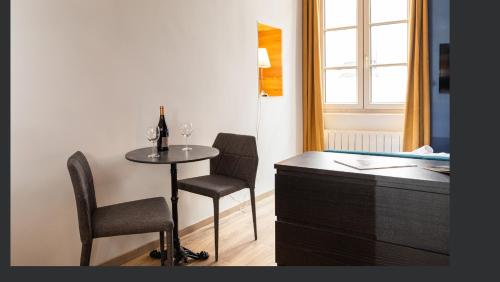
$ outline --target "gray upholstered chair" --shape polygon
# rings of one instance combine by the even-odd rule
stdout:
[[[162,256],[160,261],[161,265],[165,265],[165,252],[168,266],[173,265],[173,223],[169,209],[164,198],[160,197],[134,201],[101,207],[97,207],[92,173],[88,162],[83,153],[78,151],[69,158],[67,164],[74,190],[76,201],[80,234],[82,245],[80,266],[89,266],[93,238],[108,237],[112,236],[147,233],[154,232],[159,232],[160,236],[160,249]],[[166,232],[167,251],[164,250],[164,238]]]
[[[254,236],[257,241],[256,213],[255,208],[255,184],[258,162],[258,155],[255,137],[251,136],[240,135],[224,133],[219,133],[214,142],[213,146],[219,150],[220,154],[215,158],[210,160],[210,175],[191,178],[178,181],[178,189],[213,198],[214,212],[215,250],[215,261],[218,261],[218,239],[219,207],[219,199],[230,194],[248,187],[250,192],[253,220]]]

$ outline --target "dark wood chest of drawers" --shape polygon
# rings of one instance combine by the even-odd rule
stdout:
[[[276,240],[276,261],[278,265],[448,265],[449,257],[449,176],[426,170],[421,167],[447,164],[449,162],[408,159],[408,163],[419,165],[416,167],[395,168],[360,171],[334,162],[335,159],[358,158],[389,158],[348,154],[309,152],[276,164],[275,186]]]

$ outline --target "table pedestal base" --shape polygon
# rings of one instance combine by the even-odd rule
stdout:
[[[181,247],[179,251],[175,252],[174,259],[175,257],[175,264],[177,265],[188,262],[188,258],[190,258],[194,260],[203,260],[208,259],[209,255],[206,251],[202,251],[198,253],[195,253],[187,248]],[[160,259],[161,257],[161,252],[158,250],[154,250],[150,252],[150,257],[156,259]]]

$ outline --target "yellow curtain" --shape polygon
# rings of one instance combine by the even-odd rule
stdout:
[[[302,37],[303,57],[302,61],[303,65],[302,93],[303,101],[303,151],[324,151],[324,140],[323,107],[321,95],[322,87],[321,59],[320,42],[321,38],[320,33],[320,0],[303,0]]]
[[[428,20],[428,0],[410,0],[409,41],[408,74],[407,99],[405,115],[403,151],[411,151],[424,145],[430,145],[430,97],[429,62]]]

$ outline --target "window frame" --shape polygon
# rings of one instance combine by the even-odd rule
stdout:
[[[371,27],[403,23],[409,24],[409,11],[407,11],[408,15],[406,20],[388,21],[370,24],[370,8],[371,0],[357,0],[357,25],[353,26],[336,28],[326,28],[325,23],[325,0],[320,0],[320,45],[322,57],[323,58],[321,67],[322,77],[322,100],[324,112],[371,113],[403,113],[405,108],[406,103],[398,103],[376,104],[372,103],[371,76],[372,66],[382,67],[386,66],[408,66],[408,57],[406,63],[382,64],[371,64]],[[327,32],[338,30],[349,29],[356,28],[357,34],[356,38],[357,58],[356,70],[357,76],[357,94],[358,104],[338,104],[326,103],[326,72],[330,69],[352,69],[355,67],[326,67],[326,55],[325,36]]]

